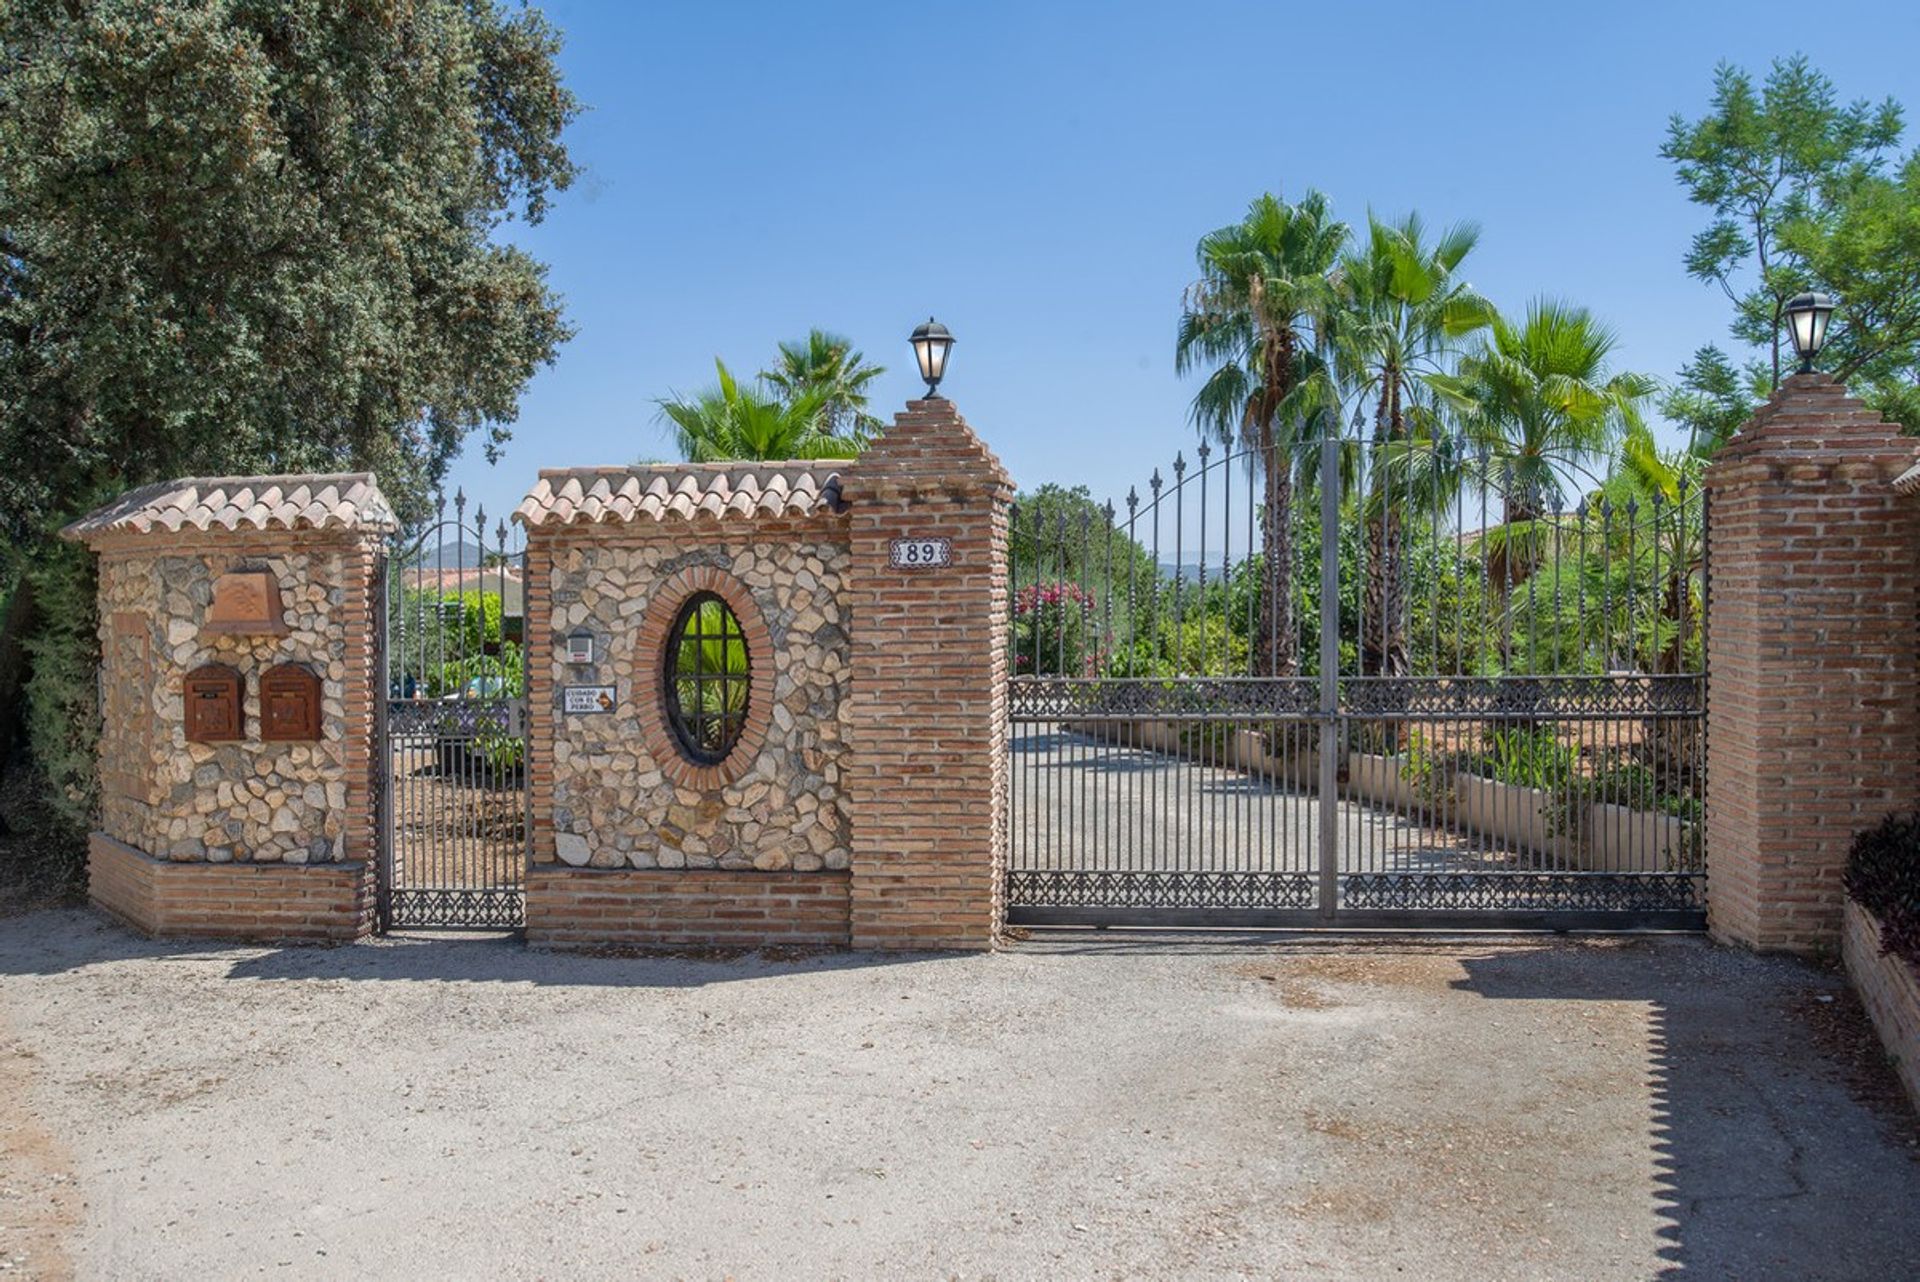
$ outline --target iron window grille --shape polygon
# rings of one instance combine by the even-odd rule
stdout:
[[[722,598],[711,592],[700,592],[689,599],[676,618],[667,642],[664,694],[668,720],[682,754],[695,763],[709,766],[723,763],[740,739],[747,720],[750,661],[740,622]]]

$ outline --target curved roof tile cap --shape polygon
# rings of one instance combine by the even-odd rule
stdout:
[[[259,530],[361,530],[387,533],[397,529],[397,519],[371,473],[299,475],[177,479],[134,489],[61,530],[63,538],[86,542],[109,534],[252,529]]]
[[[530,527],[586,523],[742,518],[806,517],[822,512],[842,512],[839,470],[847,461],[801,462],[754,464],[675,464],[542,470],[534,488],[516,510],[514,519]]]
[[[1894,488],[1900,493],[1912,495],[1920,493],[1920,463],[1916,463],[1899,476],[1893,483]]]

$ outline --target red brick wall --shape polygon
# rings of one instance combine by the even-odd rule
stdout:
[[[1920,506],[1893,492],[1890,480],[1914,461],[1916,446],[1822,375],[1795,375],[1718,456],[1706,475],[1709,504],[1707,855],[1710,926],[1718,938],[1760,949],[1808,952],[1838,947],[1844,896],[1839,877],[1853,833],[1915,802],[1916,707],[1920,705],[1920,677],[1913,632],[1920,587],[1913,549],[1920,545]]]
[[[600,945],[757,947],[771,945],[845,947],[848,937],[848,874],[844,872],[773,873],[760,871],[595,869],[541,865],[530,870],[526,885],[528,943],[558,946]]]
[[[362,937],[373,930],[372,880],[364,863],[311,864],[171,862],[156,860],[103,834],[94,833],[89,848],[89,894],[95,905],[138,929],[153,935],[340,943]]]
[[[1920,972],[1901,957],[1881,953],[1878,921],[1857,903],[1846,904],[1842,950],[1846,968],[1915,1106],[1920,1108]]]
[[[842,482],[851,511],[853,637],[849,793],[852,803],[852,943],[861,948],[988,948],[996,941],[1004,918],[1006,763],[1007,516],[1013,489],[1005,471],[947,401],[914,401]],[[890,569],[889,544],[895,537],[951,537],[954,563],[949,569]]]

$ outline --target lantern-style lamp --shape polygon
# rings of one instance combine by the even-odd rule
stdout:
[[[950,350],[955,340],[947,328],[930,317],[926,323],[915,328],[910,339],[917,360],[920,376],[928,384],[927,400],[943,400],[936,388],[944,376]]]
[[[1823,293],[1803,293],[1790,299],[1783,310],[1792,344],[1801,361],[1799,373],[1812,373],[1814,359],[1826,342],[1830,320],[1837,303],[1832,297]]]

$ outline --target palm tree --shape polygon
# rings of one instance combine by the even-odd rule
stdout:
[[[738,382],[721,360],[716,358],[717,385],[691,399],[675,398],[658,401],[661,418],[670,424],[682,457],[691,463],[739,460],[842,459],[857,456],[868,442],[862,437],[836,435],[826,430],[822,393],[811,390],[783,400]]]
[[[1619,341],[1614,331],[1582,308],[1551,299],[1535,299],[1520,323],[1496,317],[1479,348],[1462,357],[1454,374],[1429,376],[1425,381],[1456,410],[1469,440],[1486,460],[1481,483],[1497,486],[1501,497],[1501,527],[1489,532],[1489,572],[1497,587],[1511,588],[1530,575],[1540,556],[1541,520],[1550,505],[1564,498],[1562,476],[1569,469],[1583,469],[1603,456],[1630,430],[1642,423],[1642,408],[1658,387],[1653,377],[1633,372],[1611,373],[1608,362]]]
[[[1262,519],[1263,561],[1259,627],[1269,645],[1254,647],[1253,670],[1262,675],[1295,676],[1299,663],[1291,600],[1289,513],[1292,501],[1294,448],[1310,424],[1325,418],[1326,382],[1316,352],[1335,299],[1331,272],[1350,234],[1347,226],[1333,218],[1324,195],[1312,190],[1296,205],[1267,193],[1254,201],[1242,221],[1206,235],[1196,246],[1201,278],[1186,291],[1176,347],[1176,370],[1182,374],[1205,367],[1209,372],[1193,400],[1191,415],[1201,432],[1254,453],[1265,482]]]
[[[775,367],[762,373],[763,380],[790,400],[809,393],[820,397],[828,435],[867,439],[878,435],[884,424],[867,410],[869,385],[885,372],[884,367],[868,364],[847,338],[815,328],[802,341],[781,343]]]
[[[1344,256],[1338,273],[1340,304],[1333,333],[1334,364],[1342,382],[1373,408],[1376,450],[1367,505],[1367,579],[1362,617],[1375,625],[1362,628],[1359,652],[1362,675],[1407,675],[1410,666],[1405,626],[1402,513],[1393,496],[1407,492],[1391,478],[1411,470],[1409,414],[1431,417],[1426,380],[1443,373],[1444,361],[1461,337],[1491,325],[1496,314],[1492,304],[1455,275],[1460,264],[1477,244],[1480,229],[1469,223],[1449,227],[1431,247],[1424,243],[1425,227],[1417,214],[1390,225],[1370,215],[1366,243]],[[1397,454],[1405,456],[1400,467],[1388,465]]]

